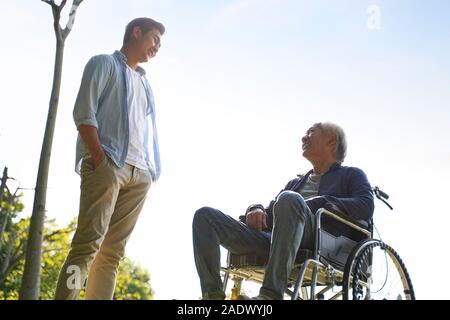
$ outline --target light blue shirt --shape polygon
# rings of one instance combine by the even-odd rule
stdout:
[[[124,166],[128,150],[129,136],[128,104],[127,99],[128,84],[126,76],[126,56],[118,50],[111,55],[99,55],[92,57],[86,65],[73,112],[73,117],[77,128],[82,124],[93,126],[97,128],[101,145],[109,158],[120,168]],[[147,94],[147,119],[145,129],[145,139],[144,143],[147,164],[154,182],[160,177],[161,168],[158,141],[155,118],[155,105],[152,90],[142,68],[138,67],[136,71],[141,74]],[[80,175],[81,160],[89,154],[79,134],[78,135],[76,149],[76,158],[75,171]],[[149,141],[152,142],[154,160],[149,158]],[[149,137],[149,131],[153,132],[152,137]],[[149,126],[149,125],[153,125],[151,131]],[[154,166],[149,165],[153,162]]]

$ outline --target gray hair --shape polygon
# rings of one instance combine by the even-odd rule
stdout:
[[[344,130],[338,125],[334,123],[330,122],[326,122],[322,123],[318,123],[317,125],[323,130],[328,133],[332,134],[336,136],[336,143],[335,152],[336,158],[339,163],[341,163],[344,161],[347,151],[347,145],[346,136]]]

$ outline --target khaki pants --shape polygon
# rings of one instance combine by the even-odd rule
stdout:
[[[124,255],[125,246],[135,225],[145,200],[147,192],[152,182],[150,172],[127,164],[122,168],[119,168],[106,156],[96,169],[92,158],[83,160],[81,171],[81,184],[80,205],[77,228],[73,238],[70,252],[60,272],[55,295],[55,299],[77,299],[80,291],[88,277],[85,299],[112,299],[114,291],[118,266],[121,259]]]

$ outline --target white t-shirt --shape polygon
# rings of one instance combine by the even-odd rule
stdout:
[[[127,157],[125,162],[138,168],[147,170],[149,169],[146,162],[146,157],[144,144],[145,138],[146,121],[152,121],[147,118],[146,113],[148,102],[145,88],[140,74],[127,65],[127,69],[126,73],[127,79],[129,85],[127,95],[128,102],[129,132],[129,143]],[[151,167],[153,164],[153,149],[149,147],[150,165]],[[149,130],[148,137],[153,137],[152,127],[150,124],[146,126]],[[150,168],[151,171],[154,168]]]

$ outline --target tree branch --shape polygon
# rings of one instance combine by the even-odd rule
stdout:
[[[45,253],[51,252],[62,251],[66,250],[63,248],[53,248],[51,249],[47,249],[42,251],[43,255]]]
[[[48,4],[53,8],[57,6],[54,2],[53,0],[40,0]]]
[[[72,7],[69,14],[69,19],[66,26],[62,32],[63,39],[65,39],[67,37],[71,30],[74,24],[76,12],[78,8],[78,7],[82,2],[84,0],[74,0],[72,4]]]
[[[21,258],[22,258],[22,255],[20,255],[20,256],[12,260],[8,267],[4,273],[0,275],[0,283],[4,281],[4,280],[19,263]]]
[[[17,260],[26,253],[24,249],[26,246],[27,239],[20,239],[19,245],[17,247],[12,255],[12,259],[10,259],[14,261]]]
[[[24,254],[23,250],[20,250],[24,241],[21,241],[21,242],[18,247],[13,254],[11,253],[13,244],[15,240],[15,238],[9,243],[11,243],[11,247],[8,248],[7,256],[5,256],[5,259],[1,267],[0,274],[0,282],[1,284],[4,280],[14,268],[15,268],[22,258]]]
[[[62,8],[65,6],[67,0],[63,0],[59,6],[55,4],[54,0],[40,0],[48,4],[52,7],[52,11],[54,19],[54,30],[58,41],[63,41],[64,39],[62,35],[62,30],[60,26],[60,16]]]
[[[3,274],[4,274],[10,264],[12,253],[13,246],[17,237],[16,233],[15,235],[14,233],[9,240],[6,246],[6,249],[4,253],[3,261],[0,261],[0,273]]]
[[[70,233],[74,230],[61,229],[59,230],[57,230],[49,234],[44,236],[44,238],[45,240],[49,240],[54,236],[61,233]]]
[[[67,1],[68,0],[63,0],[60,5],[59,8],[60,6],[60,10],[62,10],[65,5]]]

